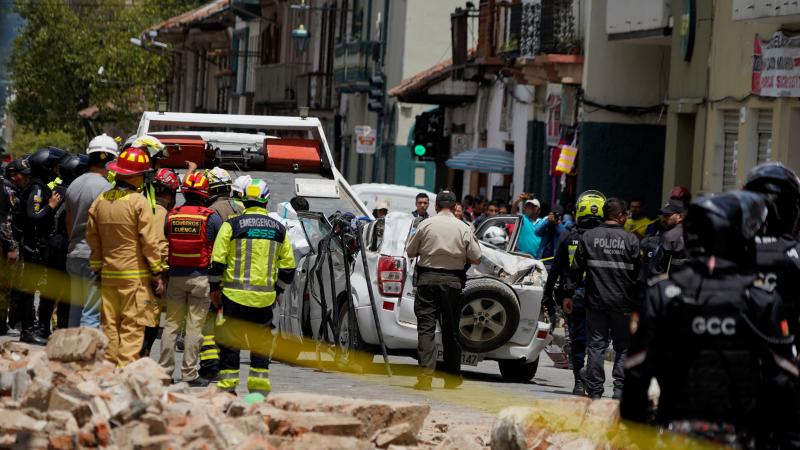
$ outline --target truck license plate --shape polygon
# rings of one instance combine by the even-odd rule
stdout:
[[[477,366],[483,359],[483,355],[475,353],[467,352],[462,352],[461,359],[462,365]],[[437,361],[443,361],[443,350],[438,348],[437,357]]]

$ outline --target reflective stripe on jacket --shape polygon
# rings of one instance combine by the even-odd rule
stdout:
[[[280,292],[287,288],[293,279],[295,264],[291,242],[285,228],[279,222],[268,216],[265,208],[259,207],[246,208],[242,215],[233,217],[223,224],[215,240],[212,255],[212,267],[209,273],[209,280],[212,285],[222,282],[222,290],[229,299],[242,305],[257,308],[271,306],[276,298],[276,290]]]

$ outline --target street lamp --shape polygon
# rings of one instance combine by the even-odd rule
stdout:
[[[310,37],[310,33],[301,22],[298,27],[292,30],[291,34],[293,38],[297,40],[298,48],[299,52],[302,53],[304,52],[308,41]]]

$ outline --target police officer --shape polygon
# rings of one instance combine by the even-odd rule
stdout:
[[[0,200],[0,242],[2,246],[2,255],[0,255],[0,265],[3,269],[0,275],[0,290],[0,336],[7,334],[8,330],[15,327],[20,318],[19,294],[13,286],[19,281],[18,277],[22,266],[19,256],[19,248],[20,232],[14,223],[14,217],[19,215],[20,202],[19,197],[19,189],[27,184],[30,173],[30,167],[26,159],[17,159],[7,165],[2,181],[2,188]]]
[[[582,373],[585,361],[586,339],[585,280],[582,281],[569,301],[565,301],[563,294],[578,245],[584,232],[594,228],[602,222],[602,210],[606,197],[598,191],[586,191],[578,197],[576,214],[577,226],[564,235],[559,242],[544,290],[544,305],[549,315],[554,317],[555,309],[555,294],[566,316],[570,342],[570,356],[574,377],[573,395],[586,395],[586,388]]]
[[[46,266],[48,259],[47,238],[53,230],[55,212],[61,202],[61,195],[54,193],[48,185],[57,178],[56,168],[61,159],[68,153],[64,150],[53,147],[47,147],[38,150],[27,158],[31,168],[31,178],[20,195],[21,203],[20,214],[17,220],[22,231],[22,252],[25,263],[23,289],[21,300],[26,311],[34,301],[34,293],[39,289],[41,293],[37,313],[38,327],[34,330],[40,339],[32,341],[31,334],[34,329],[27,318],[21,338],[24,342],[43,342],[48,338],[51,330],[50,322],[55,302],[49,295],[50,289],[41,289],[46,283]]]
[[[686,213],[685,205],[683,201],[671,198],[664,207],[659,210],[660,216],[660,226],[656,234],[644,238],[640,243],[642,266],[642,275],[641,279],[644,283],[651,277],[677,270],[687,259],[685,248],[682,223]]]
[[[295,264],[292,247],[287,231],[279,222],[268,216],[267,207],[271,192],[264,180],[254,179],[245,189],[243,198],[245,207],[243,214],[228,219],[222,226],[215,240],[212,255],[212,264],[208,276],[212,302],[221,307],[226,321],[217,328],[218,344],[220,348],[220,367],[218,388],[234,392],[239,383],[240,349],[249,349],[251,364],[247,379],[248,390],[252,393],[268,394],[271,390],[269,370],[272,336],[270,331],[273,317],[273,305],[277,297],[286,290],[294,279]]]
[[[692,256],[685,267],[669,276],[664,275],[650,280],[643,307],[633,317],[630,324],[633,341],[626,364],[627,374],[621,412],[624,418],[645,424],[650,416],[648,389],[654,376],[661,389],[655,418],[657,424],[674,432],[710,439],[738,448],[785,448],[780,435],[795,406],[791,402],[797,379],[797,367],[791,362],[793,349],[779,296],[756,273],[756,245],[754,239],[767,214],[766,204],[759,195],[741,190],[696,199],[690,206],[685,224],[685,242]]]
[[[435,206],[437,215],[423,221],[409,241],[405,250],[410,258],[419,258],[416,265],[417,287],[414,310],[417,317],[419,362],[421,370],[414,388],[420,390],[430,390],[437,357],[435,339],[436,321],[440,320],[445,370],[451,375],[445,378],[445,389],[455,389],[463,383],[460,373],[461,349],[457,340],[458,329],[457,325],[461,303],[461,297],[468,265],[480,263],[481,251],[475,235],[465,223],[455,218],[451,210],[456,202],[455,195],[449,191],[443,191],[437,195]]]
[[[86,239],[91,251],[90,266],[101,279],[101,330],[110,339],[104,358],[118,366],[124,366],[139,358],[143,345],[145,328],[158,326],[159,307],[155,297],[164,293],[164,272],[166,268],[161,245],[164,223],[156,221],[151,205],[141,192],[144,186],[144,174],[152,170],[149,154],[139,147],[130,147],[122,152],[117,160],[110,162],[107,167],[116,173],[116,186],[98,197],[89,208]]]
[[[575,253],[564,301],[565,305],[573,302],[573,296],[585,278],[587,313],[588,360],[586,372],[587,393],[592,398],[600,398],[604,390],[605,375],[603,355],[612,339],[615,352],[615,359],[613,371],[614,385],[614,398],[620,398],[624,382],[624,362],[629,340],[628,321],[635,302],[638,298],[639,254],[639,242],[637,237],[624,229],[627,208],[624,200],[613,198],[606,200],[603,206],[604,223],[583,233]]]

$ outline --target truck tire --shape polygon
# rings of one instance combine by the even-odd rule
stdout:
[[[498,361],[500,373],[505,381],[519,383],[526,383],[531,381],[536,374],[539,362],[539,358],[531,362],[520,360],[500,360]]]
[[[478,353],[486,353],[497,349],[506,344],[516,331],[520,321],[520,309],[516,295],[510,286],[498,280],[490,278],[468,279],[462,297],[462,303],[460,315],[456,318],[458,325],[458,338],[463,350]]]

